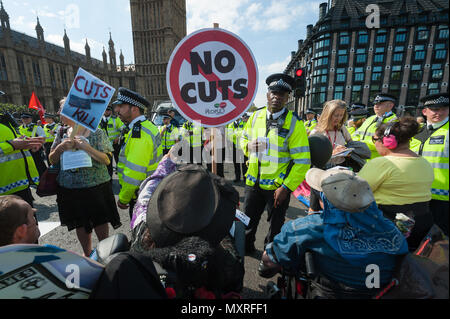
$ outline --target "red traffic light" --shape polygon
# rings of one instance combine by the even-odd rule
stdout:
[[[297,69],[295,73],[296,76],[298,77],[302,76],[303,72],[303,70],[301,69]]]

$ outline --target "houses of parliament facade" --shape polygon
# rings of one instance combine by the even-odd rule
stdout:
[[[56,112],[59,107],[59,101],[68,94],[79,66],[115,88],[123,86],[143,94],[152,104],[156,101],[169,99],[166,87],[165,76],[168,61],[173,50],[178,43],[186,34],[186,7],[185,0],[130,0],[133,43],[135,64],[125,65],[122,51],[117,59],[117,55],[111,33],[108,45],[108,53],[103,48],[102,61],[91,57],[89,44],[86,40],[85,55],[70,50],[70,40],[65,29],[63,37],[64,48],[45,41],[44,30],[37,18],[36,37],[29,36],[11,29],[8,14],[1,1],[0,5],[0,90],[8,93],[6,102],[18,105],[27,105],[34,90],[45,109],[51,112]]]

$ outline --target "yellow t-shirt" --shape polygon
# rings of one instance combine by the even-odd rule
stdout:
[[[362,178],[366,180],[371,187],[377,204],[390,205],[401,205],[427,201],[431,200],[431,186],[434,179],[433,169],[427,160],[422,157],[411,157],[385,156],[375,158],[365,164],[358,175]]]

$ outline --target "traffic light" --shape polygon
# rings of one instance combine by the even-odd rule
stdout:
[[[305,81],[306,74],[305,69],[301,68],[297,68],[295,71],[294,77],[295,81],[294,96],[300,98],[298,97],[302,97],[305,95],[306,85],[306,79]]]

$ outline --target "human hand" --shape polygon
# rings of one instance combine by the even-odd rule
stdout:
[[[30,149],[34,152],[38,151],[42,146],[45,141],[45,138],[41,137],[32,137],[34,138],[29,138],[25,139],[21,138],[17,138],[13,140],[9,141],[16,151],[17,150]]]
[[[334,155],[342,152],[346,150],[347,148],[343,145],[337,145],[335,149],[333,150],[332,155]]]
[[[89,147],[90,146],[86,139],[82,138],[78,136],[76,136],[73,141],[74,141],[74,148],[86,151]]]
[[[65,139],[58,147],[64,152],[72,149],[75,148],[75,143],[73,139]]]
[[[283,186],[280,186],[274,193],[274,208],[276,208],[280,205],[287,199],[289,195],[289,191]]]
[[[267,144],[261,141],[259,141],[256,139],[254,140],[253,140],[247,144],[248,150],[250,152],[255,153],[264,151],[267,147]]]

